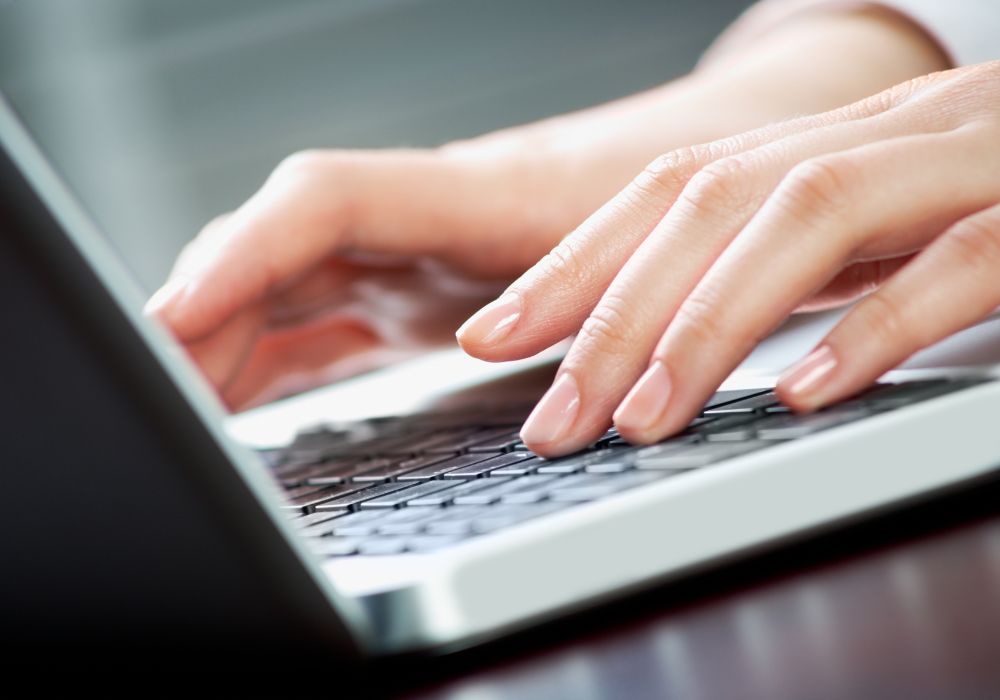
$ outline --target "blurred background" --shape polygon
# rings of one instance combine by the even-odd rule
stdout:
[[[301,148],[430,145],[598,103],[655,85],[688,71],[714,36],[751,3],[745,0],[169,0],[0,0],[0,87],[148,292],[164,279],[180,247],[211,217],[235,207],[253,192],[282,157]]]

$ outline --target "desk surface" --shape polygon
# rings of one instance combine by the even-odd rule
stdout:
[[[408,688],[409,697],[457,700],[643,698],[721,699],[726,698],[1000,698],[1000,481],[994,481],[727,567],[477,650],[393,669],[394,688]]]

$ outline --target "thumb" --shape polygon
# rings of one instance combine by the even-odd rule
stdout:
[[[445,245],[455,181],[462,179],[451,162],[435,157],[432,151],[397,150],[377,152],[310,151],[293,155],[280,164],[257,193],[232,214],[207,226],[183,256],[170,280],[147,303],[146,312],[163,320],[183,343],[199,340],[226,322],[239,311],[262,300],[332,254],[352,252],[400,255],[433,254]]]

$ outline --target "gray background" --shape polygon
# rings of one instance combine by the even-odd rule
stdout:
[[[211,217],[234,207],[254,191],[281,157],[301,148],[434,144],[604,101],[654,85],[689,70],[707,43],[748,4],[748,0],[283,0],[0,0],[0,84],[147,291],[155,288],[165,276],[179,248]]]

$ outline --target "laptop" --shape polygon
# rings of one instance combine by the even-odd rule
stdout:
[[[537,359],[532,367],[486,369],[450,352],[230,418],[165,331],[141,315],[144,297],[7,103],[0,104],[0,302],[6,330],[0,348],[3,369],[4,487],[0,618],[9,638],[29,643],[129,643],[206,648],[223,643],[257,648],[312,649],[332,658],[360,658],[461,648],[825,530],[879,511],[992,477],[1000,461],[1000,383],[984,348],[997,348],[997,318],[916,359],[917,368],[892,373],[871,390],[814,415],[793,415],[775,401],[765,364],[776,369],[832,319],[795,321],[725,384],[686,431],[656,446],[632,447],[611,430],[586,451],[551,461],[531,454],[516,433],[551,371],[551,358]],[[975,366],[954,367],[970,347]]]

